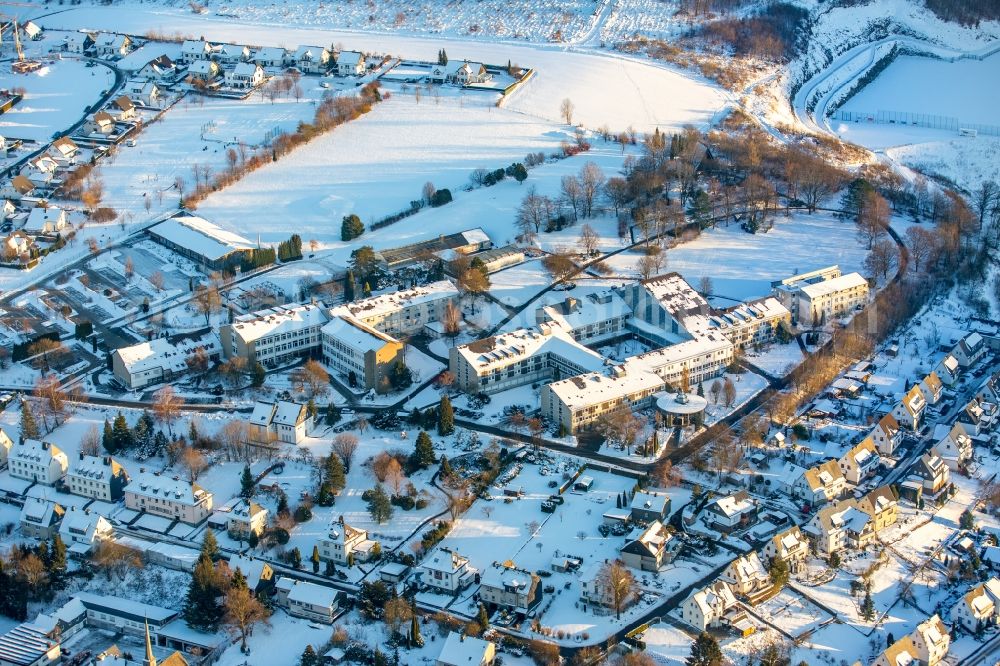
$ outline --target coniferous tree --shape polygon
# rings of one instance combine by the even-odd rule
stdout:
[[[341,231],[341,235],[342,241],[349,241],[359,237],[364,234],[365,229],[363,224],[359,217],[355,214],[351,214],[343,217]]]
[[[440,474],[442,478],[450,478],[453,474],[453,470],[448,459],[446,455],[442,455],[441,459],[440,470]]]
[[[454,431],[454,414],[450,400],[447,395],[441,397],[438,413],[438,433],[443,436],[451,435]]]
[[[313,573],[318,575],[320,566],[320,556],[318,546],[314,544],[312,552],[310,559],[312,563],[313,567]]]
[[[369,282],[365,281],[363,285],[363,297],[368,298],[372,296],[372,290]]]
[[[301,553],[298,547],[294,547],[291,551],[289,555],[290,563],[295,569],[300,569],[302,565],[302,558]]]
[[[183,613],[186,620],[190,625],[201,630],[214,631],[222,620],[225,610],[219,601],[225,591],[221,583],[220,576],[211,558],[205,553],[204,546],[195,567],[185,602]]]
[[[348,270],[345,277],[344,290],[344,298],[345,302],[350,302],[354,301],[356,297],[355,292],[355,276],[353,270]]]
[[[705,632],[701,632],[691,647],[691,654],[685,662],[686,666],[721,666],[722,662],[722,653],[716,638]]]
[[[201,555],[207,557],[214,562],[219,559],[220,553],[217,539],[213,530],[209,528],[204,533],[201,551]]]
[[[115,453],[115,448],[114,437],[112,427],[109,421],[106,418],[103,425],[102,444],[103,448],[109,453]]]
[[[112,427],[112,435],[115,451],[121,451],[131,448],[133,444],[133,435],[127,421],[122,412],[118,412],[114,420]]]
[[[33,414],[30,401],[26,399],[22,399],[21,406],[21,439],[38,439],[41,437],[39,428]]]
[[[861,607],[860,615],[864,620],[869,622],[873,620],[876,614],[875,609],[874,602],[869,589],[866,589],[866,594]]]
[[[320,664],[319,657],[311,644],[307,645],[300,658],[299,666],[319,666]]]
[[[414,647],[422,647],[424,643],[420,631],[419,619],[417,613],[413,613],[411,619],[411,625],[409,634],[411,643]]]
[[[287,496],[283,491],[279,496],[277,507],[276,511],[278,516],[286,516],[290,515],[289,505],[288,504]]]
[[[63,577],[67,569],[67,564],[66,547],[59,533],[55,533],[52,538],[50,546],[48,550],[49,554],[49,561],[47,562],[49,575],[54,584],[61,583]]]
[[[480,602],[477,617],[477,621],[484,632],[489,628],[489,621],[488,616],[485,605]]]
[[[248,500],[254,496],[256,488],[256,483],[252,473],[248,464],[246,464],[243,469],[240,480],[241,488],[240,493],[240,497]]]
[[[382,488],[380,484],[376,484],[374,488],[369,492],[368,509],[373,520],[380,524],[390,519],[393,513],[393,509],[389,497]]]
[[[240,589],[238,588],[248,589],[248,584],[246,578],[240,569],[237,568],[230,579],[230,588],[233,589]]]
[[[416,439],[414,452],[411,458],[413,466],[421,469],[425,468],[434,463],[436,459],[433,448],[433,444],[428,433],[422,430]]]

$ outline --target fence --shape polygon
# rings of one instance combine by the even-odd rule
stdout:
[[[1000,136],[1000,126],[975,123],[963,123],[956,117],[899,111],[880,110],[876,112],[865,112],[841,110],[838,115],[839,120],[849,122],[879,124],[892,124],[948,130],[957,132],[961,129],[975,130],[979,134],[994,136]]]

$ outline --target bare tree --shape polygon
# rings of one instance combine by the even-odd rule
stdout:
[[[197,450],[191,447],[187,447],[181,455],[180,460],[181,465],[185,469],[188,481],[192,483],[196,482],[201,475],[208,467],[208,463],[204,456]]]
[[[457,337],[460,332],[462,317],[460,310],[453,301],[449,300],[446,304],[441,317],[442,330],[444,335],[453,341]]]
[[[334,439],[332,445],[332,451],[338,455],[341,459],[346,473],[350,471],[351,465],[357,450],[359,442],[358,437],[352,433],[339,433]]]
[[[872,246],[864,262],[865,269],[869,271],[873,277],[884,281],[896,264],[898,254],[895,243],[886,239],[877,240]]]
[[[706,297],[710,296],[713,292],[713,283],[710,277],[706,276],[702,276],[699,281],[699,288],[698,290],[701,295]]]
[[[194,301],[196,309],[205,317],[206,324],[209,324],[211,316],[221,310],[221,297],[217,287],[200,285],[196,288],[195,292]]]
[[[665,254],[656,246],[647,247],[647,252],[640,257],[636,264],[636,271],[644,281],[657,274],[662,270],[665,260]]]
[[[554,280],[558,281],[570,275],[576,268],[568,252],[563,248],[558,248],[551,253],[546,255],[542,260],[542,265],[552,276]]]
[[[176,397],[172,386],[168,385],[156,392],[153,404],[153,413],[160,422],[166,424],[169,433],[172,437],[172,425],[178,416],[181,403],[180,399]]]
[[[325,395],[329,390],[329,374],[321,364],[316,360],[310,359],[303,367],[296,370],[293,377],[293,382],[304,390],[307,390],[310,396]]]
[[[164,287],[165,282],[163,273],[159,271],[154,271],[147,278],[151,285],[158,291],[162,291]]]
[[[610,178],[604,183],[603,192],[606,199],[613,206],[615,215],[617,216],[621,208],[627,204],[630,198],[628,182],[623,178],[615,176]]]
[[[423,185],[422,192],[422,197],[425,202],[429,204],[432,200],[436,193],[436,188],[433,183],[428,181]]]
[[[621,613],[635,597],[637,592],[637,584],[629,568],[619,560],[613,560],[604,564],[599,571],[597,579],[601,589],[607,590],[616,613],[616,617],[620,619]]]
[[[863,194],[857,217],[858,234],[866,243],[867,249],[871,250],[875,242],[885,234],[889,221],[890,211],[888,202],[875,191],[870,191]]]
[[[102,441],[102,435],[96,424],[92,424],[88,430],[84,435],[80,445],[80,453],[84,455],[97,456],[99,452]]]
[[[560,115],[564,122],[569,125],[573,125],[573,119],[575,107],[571,99],[565,97],[560,104]]]
[[[579,178],[581,199],[585,217],[592,217],[595,202],[604,185],[606,178],[603,172],[597,164],[593,162],[587,162],[581,169]]]
[[[561,178],[561,196],[562,200],[572,211],[574,221],[586,210],[584,201],[582,185],[579,179],[576,176],[568,175]]]
[[[261,623],[266,623],[269,613],[254,593],[245,586],[232,587],[227,591],[224,604],[225,612],[223,623],[229,633],[240,638],[242,652],[247,653],[246,638],[252,634],[254,626]]]
[[[737,396],[737,392],[734,384],[730,378],[726,377],[723,384],[723,393],[725,405],[727,408],[731,408],[735,402]]]
[[[584,253],[589,256],[595,254],[597,251],[600,239],[598,234],[590,224],[584,224],[581,229],[580,233],[579,242],[580,246]]]

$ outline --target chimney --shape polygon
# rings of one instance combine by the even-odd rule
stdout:
[[[83,452],[79,452],[78,455],[78,459],[82,461],[85,457]]]
[[[44,450],[48,450],[49,446],[49,443],[44,441],[42,441],[41,444],[42,449]]]
[[[105,456],[104,459],[104,464],[107,466],[111,466],[112,460],[111,456]]]

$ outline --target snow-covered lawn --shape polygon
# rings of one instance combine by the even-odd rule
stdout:
[[[664,622],[652,626],[643,633],[641,639],[646,643],[646,653],[654,659],[656,664],[660,664],[664,666],[683,666],[691,653],[692,637],[672,624]]]
[[[0,87],[24,87],[26,97],[19,103],[0,117],[0,133],[6,137],[45,142],[67,129],[82,117],[86,108],[98,100],[104,91],[108,90],[114,82],[114,74],[109,68],[102,65],[88,67],[79,60],[68,59],[64,60],[47,60],[41,69],[27,74],[11,74],[9,62],[0,65]]]

